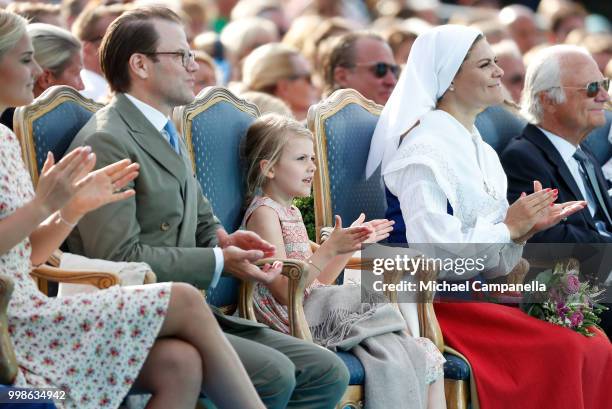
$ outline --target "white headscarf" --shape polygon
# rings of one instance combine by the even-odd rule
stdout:
[[[368,160],[366,167],[366,177],[370,177],[382,161],[382,172],[398,147],[400,137],[416,123],[424,114],[435,109],[437,101],[447,90],[455,76],[477,36],[482,34],[479,30],[465,26],[453,25],[442,25],[434,28],[418,36],[411,49],[408,59],[397,84],[383,110],[376,127],[371,143]]]

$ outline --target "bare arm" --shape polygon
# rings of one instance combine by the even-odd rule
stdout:
[[[337,277],[352,253],[357,249],[359,244],[368,237],[371,231],[369,227],[355,227],[348,229],[342,229],[341,221],[337,215],[336,226],[330,238],[307,260],[315,267],[310,269],[310,273],[305,285],[310,285],[317,278],[324,283],[332,283]],[[265,206],[261,206],[255,210],[247,222],[247,229],[251,230],[276,247],[275,258],[286,258],[280,222],[275,211]],[[287,305],[288,299],[287,289],[289,284],[284,276],[279,276],[268,286],[273,296],[282,304]],[[338,256],[342,252],[342,256]]]

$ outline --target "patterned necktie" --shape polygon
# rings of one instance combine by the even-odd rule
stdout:
[[[592,162],[580,148],[578,148],[573,156],[580,164],[580,172],[585,185],[585,189],[590,190],[590,194],[595,202],[603,213],[609,225],[612,225],[612,220],[603,197],[603,192],[607,193],[607,191],[603,191],[597,179],[594,165]]]
[[[179,156],[180,154],[179,143],[179,134],[171,120],[168,120],[166,124],[163,129],[165,132],[168,138],[169,143],[174,150]]]

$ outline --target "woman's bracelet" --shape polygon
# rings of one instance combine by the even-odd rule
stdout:
[[[74,223],[72,223],[66,220],[63,216],[60,209],[57,213],[58,215],[59,221],[65,225],[73,229],[74,228],[77,226],[78,222],[78,220]]]
[[[308,262],[306,262],[317,270],[320,272],[318,273],[322,273],[322,270],[314,264],[312,260],[308,259]]]

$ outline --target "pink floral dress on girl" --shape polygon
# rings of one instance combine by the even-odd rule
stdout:
[[[256,196],[246,211],[242,225],[244,229],[248,220],[255,210],[261,206],[266,206],[274,210],[278,216],[281,226],[286,255],[290,259],[307,260],[312,254],[306,228],[299,210],[296,206],[285,207],[268,197]],[[264,323],[274,329],[289,334],[289,321],[287,307],[278,302],[264,284],[256,283],[254,293],[254,311],[258,322]],[[445,359],[437,348],[428,338],[418,337],[414,340],[422,347],[426,357],[426,368],[425,381],[429,384],[443,376],[443,366]],[[304,303],[309,295],[314,288],[326,285],[315,279],[305,291]]]
[[[39,388],[59,387],[66,392],[66,400],[55,402],[58,408],[100,409],[105,408],[118,408],[137,377],[163,323],[170,296],[170,282],[132,288],[113,287],[103,291],[60,298],[50,298],[40,292],[28,272],[32,269],[30,258],[31,250],[30,241],[26,239],[4,254],[0,255],[0,273],[13,279],[15,289],[8,308],[8,328],[15,350],[19,371],[13,386]],[[16,136],[7,128],[0,124],[0,219],[6,218],[33,198],[33,187],[28,173],[21,158],[21,151]]]
[[[288,259],[306,260],[311,257],[312,253],[308,236],[300,211],[296,206],[285,207],[268,197],[256,196],[246,211],[242,224],[245,229],[248,220],[254,211],[261,206],[266,206],[271,208],[277,213],[281,226],[286,255]],[[254,291],[254,309],[257,320],[278,331],[289,334],[289,321],[287,307],[278,302],[264,284],[256,283]],[[315,279],[305,291],[305,300],[313,289],[323,284]]]

